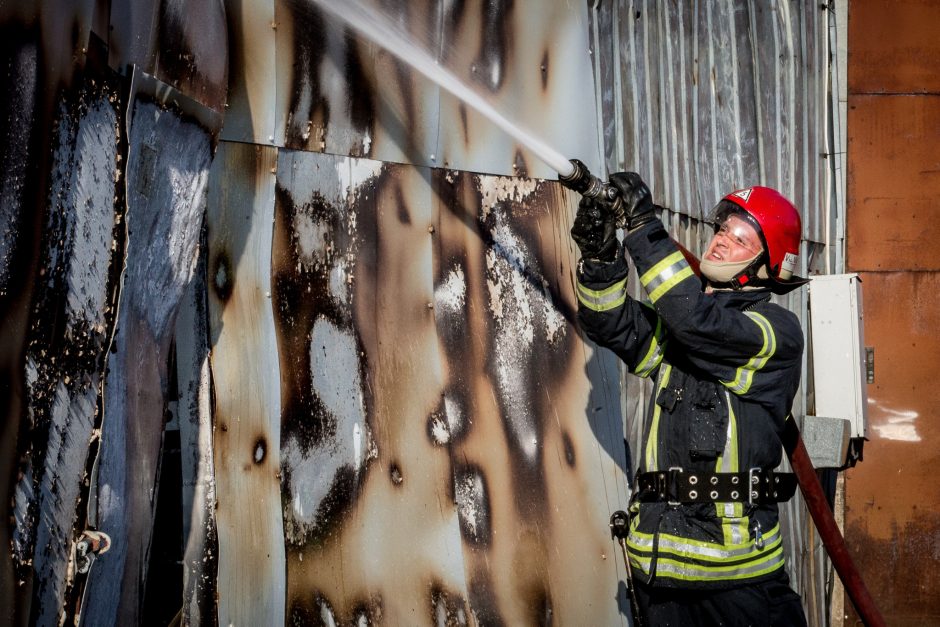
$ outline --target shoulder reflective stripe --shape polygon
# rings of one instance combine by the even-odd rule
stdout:
[[[653,334],[651,336],[649,349],[634,371],[634,374],[641,377],[648,377],[654,368],[659,365],[663,358],[665,343],[660,342],[663,336],[662,323],[661,319],[657,318],[656,327]]]
[[[578,282],[577,289],[578,300],[587,307],[596,311],[607,311],[615,308],[621,305],[625,302],[627,294],[627,280],[626,278],[600,291],[589,289]]]
[[[650,402],[653,402],[653,415],[647,438],[645,451],[646,465],[647,472],[657,470],[658,466],[657,452],[659,419],[661,414],[661,407],[656,403],[656,399],[660,391],[667,385],[671,371],[671,366],[667,364],[660,371],[660,379],[655,391]]]
[[[711,581],[734,580],[753,578],[772,572],[784,566],[784,555],[782,545],[761,560],[741,565],[733,565],[716,567],[691,564],[679,562],[668,558],[658,557],[656,563],[656,577],[665,577],[687,581]],[[645,573],[649,574],[651,558],[631,556],[631,564]]]
[[[677,284],[695,274],[681,252],[676,251],[657,263],[640,277],[641,284],[645,287],[649,295],[650,300],[654,303]]]
[[[694,540],[663,533],[659,534],[658,551],[697,560],[718,562],[737,561],[752,555],[756,556],[764,554],[783,540],[780,534],[779,522],[764,536],[765,546],[763,550],[757,549],[754,543],[750,538],[739,544],[732,544],[726,545]],[[648,552],[652,551],[654,540],[653,534],[631,530],[627,539],[627,546],[629,551]]]
[[[744,313],[757,324],[763,334],[763,347],[745,365],[737,369],[736,376],[733,381],[721,381],[721,383],[737,394],[744,394],[749,390],[753,380],[754,373],[764,367],[769,359],[775,354],[776,346],[775,335],[771,324],[763,315],[753,312]]]

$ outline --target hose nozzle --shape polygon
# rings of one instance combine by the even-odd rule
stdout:
[[[593,198],[603,202],[599,203],[614,217],[614,221],[618,228],[622,228],[625,223],[623,204],[618,189],[609,183],[601,180],[592,174],[579,159],[570,159],[573,169],[570,175],[559,174],[558,181],[566,187],[579,193],[584,197]]]
[[[560,173],[558,179],[564,186],[579,193],[584,196],[592,198],[599,198],[605,200],[613,200],[617,195],[617,191],[614,187],[594,176],[580,160],[576,159],[570,159],[573,169],[570,175],[564,175]]]

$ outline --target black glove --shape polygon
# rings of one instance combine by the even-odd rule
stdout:
[[[614,217],[609,208],[601,201],[587,197],[582,197],[575,220],[570,232],[572,237],[580,249],[582,257],[592,259],[609,262],[615,259],[619,246],[616,236],[616,229]]]
[[[618,190],[622,204],[624,225],[627,230],[631,231],[657,219],[655,213],[650,190],[637,173],[631,172],[621,172],[610,175],[609,183]]]

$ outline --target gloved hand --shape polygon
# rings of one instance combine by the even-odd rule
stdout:
[[[641,226],[657,219],[655,213],[650,190],[639,175],[633,172],[620,172],[610,175],[609,183],[618,190],[623,206],[625,228],[629,231],[635,230]]]
[[[609,208],[604,205],[602,201],[587,197],[582,197],[575,220],[570,232],[572,237],[580,249],[582,257],[608,262],[613,261],[619,248],[619,244],[616,237],[616,229],[614,217]]]

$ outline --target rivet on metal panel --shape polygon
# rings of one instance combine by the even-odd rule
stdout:
[[[273,21],[270,24],[270,25],[272,29],[276,29],[277,27],[277,22]]]
[[[428,228],[428,232],[432,234],[435,232],[435,228],[433,225],[429,225]]]
[[[272,167],[271,169],[270,167],[270,173],[275,174],[276,174],[277,170],[276,167]]]
[[[432,302],[428,302],[427,305],[428,310],[433,309],[434,306]]]

